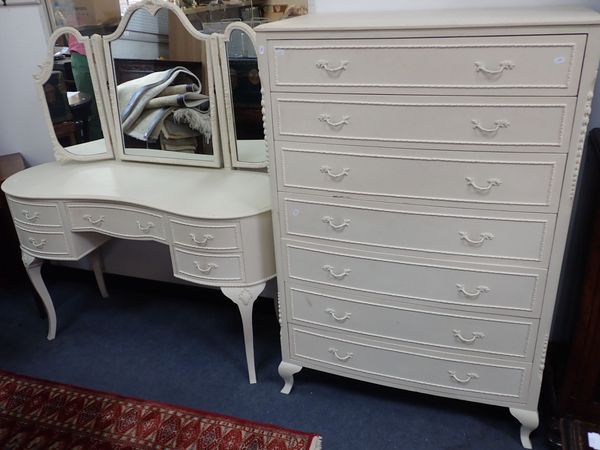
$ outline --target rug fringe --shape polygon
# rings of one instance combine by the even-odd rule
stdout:
[[[315,436],[312,440],[309,450],[322,450],[322,437],[320,436]]]

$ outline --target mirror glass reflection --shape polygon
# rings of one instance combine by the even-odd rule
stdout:
[[[261,107],[261,86],[259,77],[257,56],[251,38],[242,30],[236,29],[231,32],[230,39],[226,44],[227,58],[233,115],[233,119],[236,142],[236,155],[238,161],[249,163],[261,163],[266,161],[266,150],[264,140],[264,132]]]
[[[135,11],[122,35],[110,44],[116,83],[118,109],[123,135],[125,155],[160,157],[182,160],[214,161],[213,134],[214,121],[211,115],[212,91],[209,85],[209,54],[207,41],[197,39],[187,31],[173,12],[163,8],[154,16],[143,10]]]
[[[64,147],[68,147],[70,153],[85,155],[106,152],[105,146],[96,141],[104,140],[85,46],[75,35],[68,33],[59,36],[55,44],[52,70],[48,79],[43,86],[44,95],[49,111],[54,132],[60,144]]]

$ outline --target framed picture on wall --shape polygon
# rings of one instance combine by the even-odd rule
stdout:
[[[27,5],[40,4],[40,0],[0,0],[2,6],[14,6]]]

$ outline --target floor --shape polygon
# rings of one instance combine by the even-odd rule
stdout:
[[[248,385],[242,341],[241,323],[236,307],[218,291],[107,275],[110,298],[102,299],[89,272],[52,266],[44,269],[49,289],[55,300],[58,318],[57,339],[51,342],[46,340],[46,323],[39,315],[27,282],[0,291],[0,369],[84,387],[199,409],[321,434],[324,450],[461,449],[520,449],[518,425],[507,409],[422,395],[369,384],[305,369],[296,376],[296,383],[290,395],[279,394],[282,383],[276,371],[280,358],[279,332],[272,300],[263,297],[256,302],[254,317],[258,385]],[[533,435],[534,449],[548,448],[541,430]]]

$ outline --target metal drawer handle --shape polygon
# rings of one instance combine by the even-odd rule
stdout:
[[[342,273],[335,273],[334,271],[334,267],[330,265],[325,265],[321,268],[326,271],[333,277],[337,279],[342,279],[349,275],[351,271],[350,269],[344,269]]]
[[[93,225],[97,225],[103,223],[105,218],[105,216],[104,215],[100,215],[98,219],[93,219],[93,217],[91,215],[87,214],[82,217],[86,220],[91,224]]]
[[[502,184],[501,180],[497,178],[491,178],[487,180],[487,186],[483,187],[480,186],[475,183],[472,177],[465,177],[468,186],[472,187],[476,191],[482,193],[486,193],[490,191],[493,187],[498,186]]]
[[[206,266],[206,268],[201,268],[199,263],[197,261],[193,261],[194,265],[196,266],[197,270],[203,273],[209,273],[214,269],[218,268],[218,265],[213,263],[208,263]]]
[[[349,175],[349,173],[350,169],[348,168],[344,168],[343,167],[342,172],[336,173],[338,174],[333,173],[331,168],[327,166],[323,166],[320,168],[320,172],[326,174],[331,178],[337,180]]]
[[[329,348],[329,352],[333,355],[339,360],[344,362],[347,361],[353,357],[353,353],[351,352],[347,352],[345,356],[340,356],[337,349],[333,348]]]
[[[461,330],[453,330],[453,336],[454,334],[456,340],[466,344],[470,344],[474,343],[477,339],[482,339],[485,337],[484,333],[480,332],[472,332],[472,338],[468,339],[463,337],[461,333]]]
[[[30,221],[35,222],[40,216],[39,212],[34,212],[30,214],[29,210],[22,210],[22,214],[23,214],[26,220]]]
[[[467,373],[467,378],[463,379],[457,377],[456,372],[452,370],[449,370],[450,378],[455,381],[462,384],[466,384],[470,382],[471,380],[480,378],[478,377],[480,376],[476,373]]]
[[[484,63],[477,61],[475,63],[475,72],[482,72],[488,75],[498,75],[502,74],[506,70],[513,70],[516,66],[514,62],[506,60],[508,61],[503,61],[499,63],[498,69],[490,69],[486,68]]]
[[[470,292],[466,290],[464,285],[462,284],[457,284],[456,286],[458,290],[458,293],[461,294],[466,297],[471,299],[475,299],[479,297],[482,293],[488,293],[492,290],[489,287],[485,286],[478,286],[475,291],[476,292]]]
[[[324,311],[327,313],[336,321],[339,322],[344,322],[350,318],[352,314],[347,312],[342,316],[337,316],[334,309],[330,308],[328,308]]]
[[[147,225],[142,225],[140,221],[137,221],[138,229],[143,232],[146,233],[148,233],[151,229],[155,227],[154,223],[152,222],[148,222]]]
[[[463,240],[472,245],[478,246],[483,244],[486,240],[491,240],[495,237],[494,236],[493,234],[488,232],[480,233],[480,239],[476,240],[474,240],[470,239],[467,232],[463,232],[461,231],[459,232],[460,240]]]
[[[321,114],[317,117],[319,121],[324,122],[328,125],[333,128],[338,127],[345,125],[350,123],[349,122],[350,116],[343,116],[341,120],[338,122],[332,122],[331,117],[329,114]]]
[[[345,229],[350,224],[351,220],[349,219],[344,219],[342,223],[338,225],[337,226],[334,222],[334,218],[330,216],[325,216],[320,219],[324,222],[328,224],[332,229],[336,230],[336,231]]]
[[[214,239],[214,238],[212,235],[208,234],[204,234],[202,240],[197,240],[196,236],[194,233],[190,233],[190,236],[192,240],[195,244],[202,245],[206,245],[208,241]]]
[[[45,239],[40,239],[39,243],[35,238],[30,237],[28,240],[35,248],[43,248],[47,242],[47,240]]]
[[[502,128],[509,128],[510,122],[506,120],[495,120],[493,128],[486,128],[482,126],[480,120],[472,119],[473,128],[478,130],[484,133],[492,134],[498,132]]]
[[[341,71],[345,71],[347,68],[349,61],[345,60],[341,61],[339,66],[337,67],[329,67],[329,62],[326,60],[320,60],[315,64],[318,69],[322,69],[328,72],[333,73],[339,72]]]

